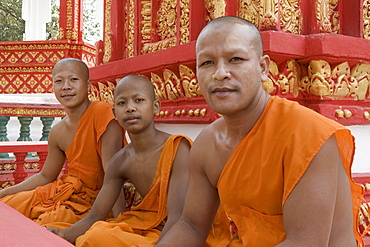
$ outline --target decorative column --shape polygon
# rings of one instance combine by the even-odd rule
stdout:
[[[9,141],[9,139],[7,137],[7,125],[10,119],[10,117],[8,116],[0,116],[0,141]],[[0,158],[8,158],[9,156],[9,154],[7,153],[0,153]]]
[[[30,137],[30,125],[33,119],[33,117],[18,117],[18,119],[21,125],[20,130],[20,137],[16,140],[19,141],[32,141],[32,139]]]
[[[67,40],[83,42],[83,35],[82,37],[83,31],[83,0],[60,0],[60,12],[59,35],[59,40]]]
[[[16,158],[16,168],[13,174],[15,184],[17,184],[23,181],[27,176],[27,174],[24,168],[25,159],[27,155],[27,152],[19,152],[15,153],[14,154]]]
[[[47,141],[48,139],[49,134],[51,129],[51,126],[53,122],[55,119],[55,117],[40,117],[41,122],[42,120],[43,127],[42,132],[42,136],[40,140],[41,141]]]

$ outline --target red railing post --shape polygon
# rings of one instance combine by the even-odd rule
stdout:
[[[25,157],[27,156],[27,152],[15,152],[14,154],[16,158],[16,168],[13,174],[15,184],[17,184],[23,181],[27,176],[27,174],[25,170],[24,169]]]

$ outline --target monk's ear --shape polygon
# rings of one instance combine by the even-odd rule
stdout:
[[[91,81],[89,78],[87,81],[87,87],[89,93],[91,89]]]
[[[270,64],[270,59],[268,55],[263,55],[260,60],[261,76],[261,80],[263,81],[267,81],[268,79],[269,70]]]
[[[156,99],[153,103],[154,105],[154,114],[161,112],[160,111],[161,102],[160,101]]]
[[[113,113],[114,115],[116,121],[117,119],[115,112],[115,107],[113,105],[112,110]]]

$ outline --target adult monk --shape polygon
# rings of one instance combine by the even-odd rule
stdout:
[[[69,228],[62,230],[55,228],[48,228],[53,232],[73,243],[76,241],[76,246],[130,246],[136,244],[155,244],[161,233],[163,234],[181,217],[188,181],[188,157],[192,141],[183,135],[171,135],[154,128],[154,114],[160,111],[160,101],[156,99],[152,83],[147,78],[136,75],[129,75],[119,81],[115,90],[115,102],[114,111],[116,118],[121,126],[126,129],[131,141],[127,146],[119,151],[112,159],[105,176],[102,189],[90,212],[86,217]],[[132,207],[131,211],[121,213],[118,218],[105,221],[122,187],[123,182],[130,180],[143,199],[138,205]]]
[[[50,132],[48,143],[48,156],[42,170],[19,184],[0,191],[1,200],[36,222],[42,225],[49,225],[54,222],[61,222],[56,225],[62,227],[73,224],[87,215],[103,183],[104,171],[113,155],[122,148],[123,138],[122,128],[114,118],[110,104],[103,102],[92,102],[87,98],[90,88],[89,69],[83,61],[73,58],[65,58],[56,63],[52,71],[53,87],[56,98],[64,107],[67,116],[53,126]],[[66,160],[68,160],[68,174],[58,178]]]
[[[294,102],[274,96],[272,97],[263,90],[261,82],[268,80],[269,64],[269,57],[263,54],[261,38],[258,29],[246,20],[236,17],[223,17],[212,20],[201,32],[196,43],[196,60],[197,76],[201,91],[212,109],[223,116],[205,128],[196,139],[192,147],[189,159],[190,169],[190,181],[183,213],[181,218],[167,233],[156,246],[160,247],[169,246],[201,246],[206,238],[214,215],[219,203],[238,228],[238,235],[230,241],[230,246],[280,246],[320,246],[349,247],[363,244],[357,229],[357,217],[362,189],[352,181],[350,170],[354,152],[354,140],[349,131],[340,124]]]

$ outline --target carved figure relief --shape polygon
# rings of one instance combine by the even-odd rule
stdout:
[[[316,18],[320,28],[320,31],[326,33],[338,33],[339,29],[339,12],[335,10],[338,5],[338,0],[317,0],[316,3]]]
[[[206,9],[209,14],[208,18],[207,16],[207,21],[213,20],[214,19],[218,17],[225,16],[225,14],[226,2],[223,0],[205,0],[205,5]]]
[[[363,35],[365,39],[370,39],[370,0],[364,0],[363,3]]]
[[[302,27],[302,22],[301,11],[299,5],[299,0],[282,0],[280,6],[281,11],[280,14],[280,20],[281,30],[285,32],[288,32],[296,34],[300,34],[301,32]]]

